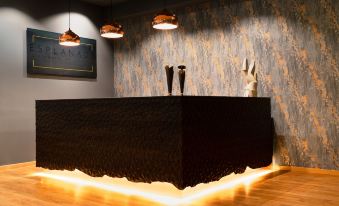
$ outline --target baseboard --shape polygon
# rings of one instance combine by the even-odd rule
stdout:
[[[339,170],[331,170],[316,168],[307,168],[303,167],[289,166],[279,166],[279,169],[282,170],[294,171],[298,172],[313,173],[321,174],[332,175],[339,176]]]
[[[2,165],[0,165],[0,168],[8,168],[8,167],[12,168],[16,167],[31,166],[33,163],[35,166],[35,161],[31,161],[27,162],[24,162],[14,163]]]

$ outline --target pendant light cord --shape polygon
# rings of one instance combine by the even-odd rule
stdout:
[[[110,20],[112,24],[113,22],[113,0],[111,0],[110,5]]]
[[[68,0],[68,4],[69,18],[69,31],[70,29],[70,14],[71,4],[71,0]]]

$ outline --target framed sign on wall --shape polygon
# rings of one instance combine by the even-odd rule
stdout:
[[[70,77],[91,78],[95,79],[97,77],[96,48],[96,40],[93,39],[81,38],[80,42],[80,46],[70,47],[59,45],[59,33],[45,31],[28,28],[26,33],[27,37],[27,73],[30,75],[52,75]]]

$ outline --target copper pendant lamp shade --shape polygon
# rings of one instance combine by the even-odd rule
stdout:
[[[65,46],[79,46],[80,44],[80,37],[76,34],[70,29],[70,6],[71,2],[70,0],[68,1],[69,19],[69,29],[64,33],[59,36],[59,44]]]
[[[107,24],[101,27],[100,32],[101,36],[105,38],[122,38],[124,34],[123,28],[122,25],[115,23],[111,23],[113,24]]]
[[[108,24],[103,25],[100,29],[100,35],[105,38],[115,39],[118,38],[122,38],[124,35],[123,26],[113,21],[113,1],[111,0],[110,7],[110,12],[111,10],[110,17],[110,22],[113,22]]]
[[[69,30],[64,33],[63,34],[59,36],[59,44],[65,46],[76,46],[80,45],[80,37],[73,32],[73,31],[69,29]]]
[[[160,12],[156,14],[154,18],[153,17],[152,25],[154,29],[165,30],[169,30],[178,28],[178,19],[175,14],[165,9]]]

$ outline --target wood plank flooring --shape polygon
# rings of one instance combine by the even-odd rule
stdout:
[[[339,206],[339,177],[338,172],[324,174],[324,172],[314,173],[296,169],[290,171],[282,170],[266,176],[260,180],[255,182],[250,185],[241,185],[233,189],[222,191],[202,200],[189,204],[196,206],[240,206],[244,205],[249,206],[330,206]],[[32,173],[42,171],[42,168],[35,168],[35,162],[28,162],[19,164],[4,166],[0,166],[0,206],[109,206],[141,206],[160,205],[153,202],[149,201],[133,196],[127,196],[89,187],[81,187],[42,178],[31,176]]]

